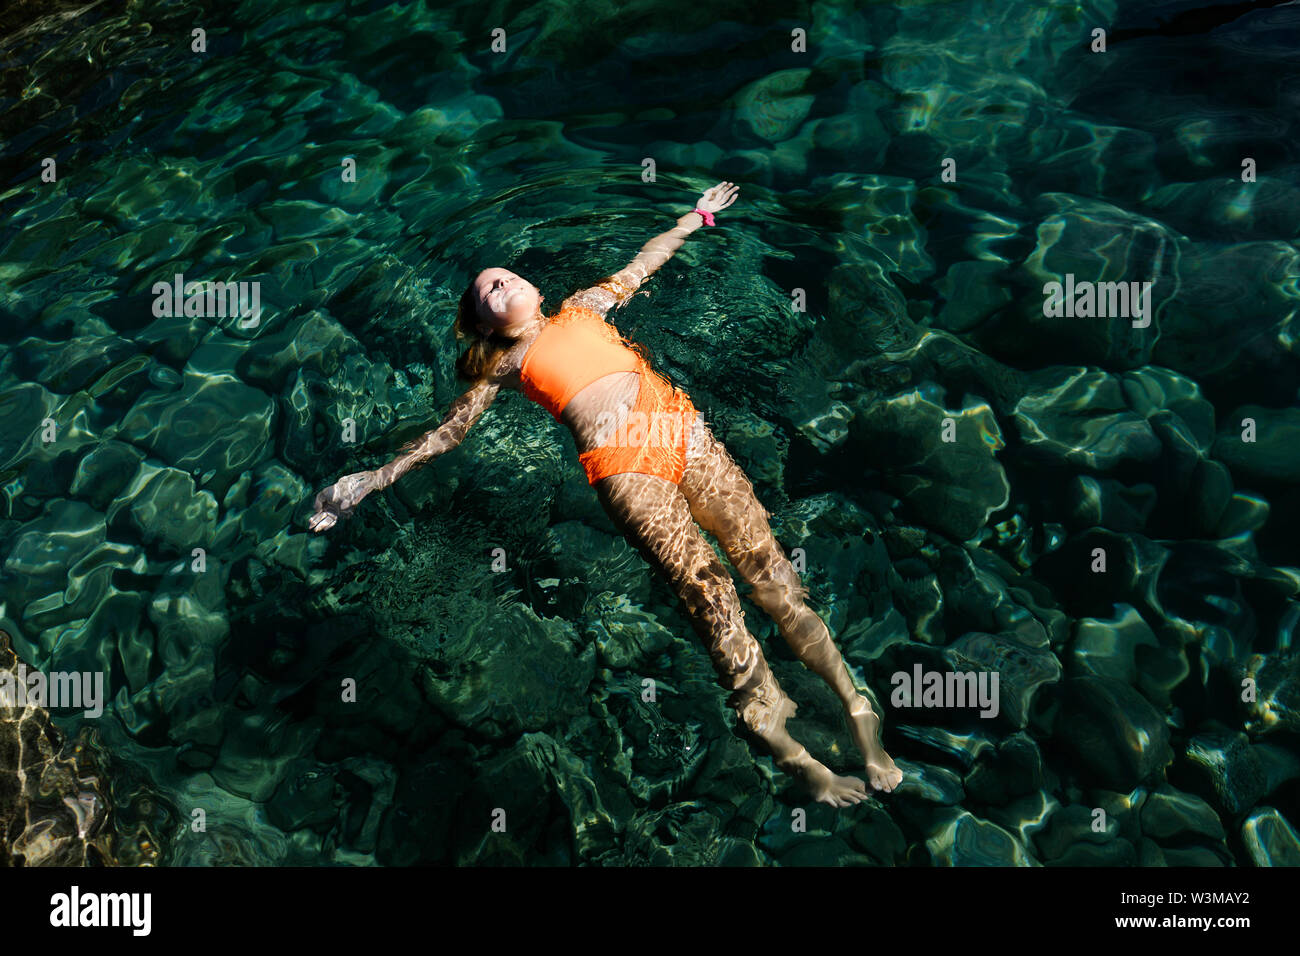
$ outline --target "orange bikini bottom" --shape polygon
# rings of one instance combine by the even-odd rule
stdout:
[[[604,445],[580,454],[579,459],[591,485],[608,476],[625,473],[636,473],[656,476],[680,485],[684,472],[689,432],[696,416],[696,410],[689,397],[642,362],[640,387],[635,405],[624,422],[607,439]]]

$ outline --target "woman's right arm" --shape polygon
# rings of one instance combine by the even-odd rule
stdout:
[[[310,530],[317,532],[333,527],[340,515],[347,517],[360,501],[372,491],[388,487],[409,471],[424,464],[458,445],[473,425],[497,396],[500,386],[487,380],[473,386],[454,401],[439,426],[404,446],[393,460],[375,470],[348,475],[318,494],[315,500],[315,513],[309,521]]]

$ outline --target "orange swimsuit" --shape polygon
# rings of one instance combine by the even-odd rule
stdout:
[[[574,395],[593,382],[615,372],[637,371],[641,376],[637,400],[626,421],[609,436],[603,446],[581,453],[579,457],[591,485],[613,474],[636,473],[658,476],[679,485],[684,472],[688,432],[697,412],[687,395],[649,367],[644,358],[626,345],[617,330],[596,311],[577,305],[565,307],[543,328],[529,348],[520,367],[524,395],[546,408],[557,421]]]

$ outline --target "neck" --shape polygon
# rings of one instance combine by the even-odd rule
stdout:
[[[549,321],[539,310],[531,319],[515,324],[509,334],[499,331],[492,332],[488,337],[493,340],[515,342],[528,337],[536,332]]]

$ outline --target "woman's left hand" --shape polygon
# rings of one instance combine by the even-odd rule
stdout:
[[[735,200],[739,191],[739,187],[730,182],[724,181],[704,192],[702,197],[697,203],[697,208],[710,212],[717,212],[730,206]]]

